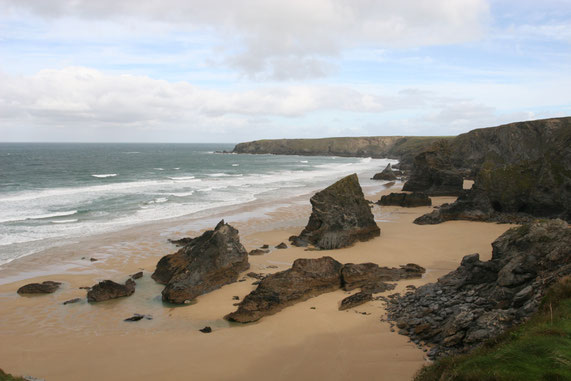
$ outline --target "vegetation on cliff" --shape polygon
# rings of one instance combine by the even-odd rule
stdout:
[[[485,345],[469,354],[443,358],[420,370],[414,381],[477,381],[505,381],[566,380],[571,379],[571,278],[567,277],[559,281],[547,292],[540,309],[529,321],[489,341]]]

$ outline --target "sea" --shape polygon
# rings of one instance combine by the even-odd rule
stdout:
[[[384,159],[306,156],[228,154],[219,152],[232,150],[234,144],[128,144],[0,143],[0,266],[18,258],[56,246],[68,240],[184,216],[261,200],[278,202],[321,189],[347,174],[358,173],[362,185],[379,186],[368,178],[394,161]]]

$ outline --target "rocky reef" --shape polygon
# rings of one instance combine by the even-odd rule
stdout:
[[[478,253],[464,256],[459,268],[439,279],[437,283],[425,285],[410,293],[388,301],[389,319],[395,322],[401,334],[410,336],[414,342],[432,345],[429,355],[434,358],[447,355],[465,352],[479,345],[485,340],[496,336],[511,326],[525,320],[538,308],[544,291],[560,278],[571,274],[571,230],[565,221],[559,220],[547,220],[524,225],[509,230],[492,243],[493,251],[492,260],[484,262],[480,261]]]
[[[303,246],[309,243],[320,249],[336,249],[352,245],[355,241],[365,241],[380,235],[380,230],[375,221],[369,205],[365,199],[356,174],[352,174],[340,180],[323,190],[317,193],[311,198],[312,212],[307,225],[299,235],[290,237],[292,244],[298,246]]]
[[[313,297],[342,288],[349,290],[361,287],[361,292],[343,300],[339,309],[348,309],[372,299],[372,294],[392,289],[394,286],[384,282],[419,277],[425,272],[424,268],[414,264],[409,264],[396,268],[380,267],[375,263],[351,264],[343,265],[329,256],[316,259],[296,259],[291,269],[275,273],[262,278],[257,288],[244,298],[239,305],[238,310],[226,316],[225,319],[242,323],[253,322],[265,316],[274,314],[286,307]]]
[[[163,301],[178,304],[190,301],[201,295],[217,289],[226,284],[234,282],[238,279],[239,273],[249,269],[248,253],[240,242],[237,230],[222,220],[217,225],[214,230],[207,231],[200,236],[189,241],[178,252],[163,257],[158,263],[152,278],[159,283],[166,285],[162,293]]]
[[[377,203],[383,206],[395,206],[408,207],[431,206],[432,202],[429,196],[421,192],[406,193],[397,193],[393,192],[388,195],[384,195]]]

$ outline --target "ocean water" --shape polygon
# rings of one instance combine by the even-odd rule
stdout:
[[[244,203],[257,200],[281,200],[322,188],[342,176],[353,172],[371,174],[380,170],[390,161],[358,158],[218,154],[214,152],[233,149],[233,145],[226,144],[49,144],[10,143],[0,145],[0,265],[22,256],[28,255],[56,245],[66,239],[82,237],[147,223]]]

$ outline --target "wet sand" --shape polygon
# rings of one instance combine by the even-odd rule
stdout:
[[[255,288],[251,277],[197,298],[197,303],[178,307],[163,305],[160,299],[161,286],[152,281],[150,275],[160,257],[177,250],[166,239],[199,234],[191,225],[179,221],[175,224],[166,222],[84,240],[10,263],[0,270],[0,367],[13,374],[29,375],[47,380],[250,380],[316,380],[409,380],[425,362],[424,353],[405,337],[391,331],[388,323],[381,321],[385,313],[382,301],[373,301],[351,310],[338,311],[339,302],[350,293],[340,290],[313,298],[248,325],[225,322],[221,317],[235,310],[233,296],[242,298]],[[507,225],[458,221],[429,226],[419,226],[412,223],[415,218],[430,211],[430,207],[408,208],[375,206],[373,211],[381,229],[381,237],[343,249],[331,251],[306,251],[302,248],[275,249],[267,255],[250,257],[251,271],[269,273],[287,269],[296,258],[315,258],[328,255],[344,263],[375,262],[382,266],[395,266],[412,262],[428,268],[427,274],[421,279],[399,281],[396,290],[385,293],[402,292],[407,284],[418,286],[431,281],[456,268],[464,255],[479,252],[483,260],[491,258],[491,242],[511,226]],[[242,242],[248,251],[267,243],[273,247],[302,229],[311,211],[308,199],[299,198],[260,216],[256,207],[245,206],[236,219],[225,219],[240,230]],[[145,276],[137,282],[136,293],[130,297],[97,304],[87,304],[82,286],[90,286],[102,279],[121,281],[142,268]],[[50,295],[23,297],[15,293],[22,284],[44,280],[56,280],[64,283],[61,289]],[[129,323],[122,320],[135,313],[150,314],[154,319]],[[62,302],[77,297],[83,298],[82,302],[63,306]],[[453,201],[453,198],[433,198],[434,205]],[[214,332],[205,335],[197,330],[210,325]],[[223,215],[209,215],[213,226]],[[367,196],[372,200],[378,200],[381,193]]]

